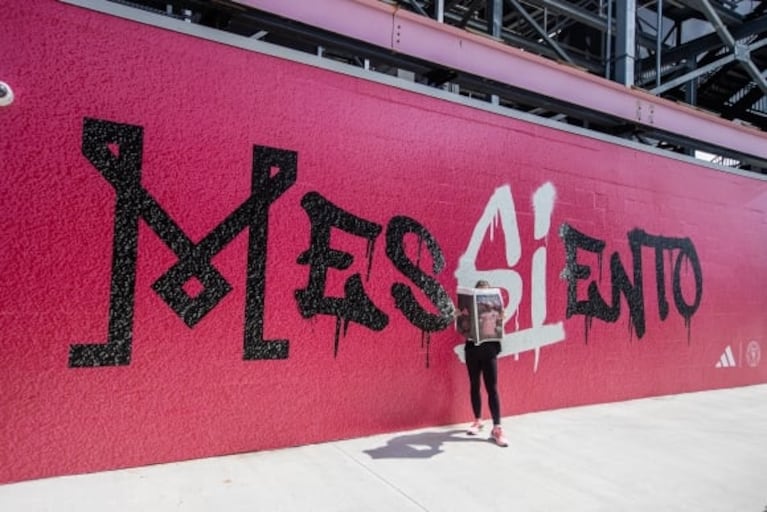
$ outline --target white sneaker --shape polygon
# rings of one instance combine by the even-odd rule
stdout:
[[[477,435],[483,429],[483,425],[481,421],[479,420],[475,420],[467,429],[466,433],[469,435]]]

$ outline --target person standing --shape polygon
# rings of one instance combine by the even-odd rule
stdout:
[[[488,341],[479,343],[470,336],[466,339],[465,348],[465,360],[468,372],[470,384],[470,396],[473,413],[475,418],[472,424],[467,428],[467,435],[478,435],[484,426],[481,417],[482,402],[480,378],[483,380],[488,397],[488,403],[493,423],[491,434],[492,439],[500,446],[504,447],[509,446],[501,425],[500,400],[497,388],[497,357],[501,350],[500,341]],[[491,288],[489,281],[481,280],[476,283],[475,288]]]

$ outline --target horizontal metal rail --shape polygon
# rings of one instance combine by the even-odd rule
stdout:
[[[702,147],[724,149],[729,155],[737,154],[763,163],[767,161],[767,134],[755,128],[725,120],[713,114],[657,97],[646,91],[627,87],[588,73],[503,44],[491,38],[456,28],[377,0],[313,0],[309,3],[280,0],[237,0],[238,3],[384,48],[400,54],[431,62],[443,67],[479,76],[578,106],[582,108],[648,127],[655,131],[668,133],[701,143]]]

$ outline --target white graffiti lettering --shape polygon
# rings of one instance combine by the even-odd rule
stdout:
[[[543,243],[535,248],[532,258],[532,269],[530,283],[531,328],[519,329],[518,309],[523,297],[523,279],[514,268],[523,256],[515,205],[510,185],[504,185],[495,190],[475,227],[466,250],[460,258],[455,275],[459,286],[471,288],[478,279],[488,280],[494,287],[505,289],[508,295],[508,302],[505,307],[504,330],[513,317],[515,321],[515,331],[505,333],[501,343],[502,348],[499,357],[514,355],[518,358],[520,353],[530,350],[535,350],[534,372],[538,367],[541,347],[565,340],[563,322],[545,324],[547,313],[546,278],[547,242],[556,194],[554,186],[547,182],[533,193],[534,239]],[[489,229],[489,237],[492,242],[499,222],[503,231],[506,263],[508,268],[478,269],[476,263],[484,238]],[[453,348],[459,358],[464,363],[464,344],[460,344]]]

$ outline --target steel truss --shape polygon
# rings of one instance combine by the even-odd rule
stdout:
[[[762,0],[308,0],[110,0],[211,27],[426,84],[548,118],[690,155],[700,150],[719,155],[723,163],[767,175],[767,83],[763,76],[767,63],[767,4]]]

